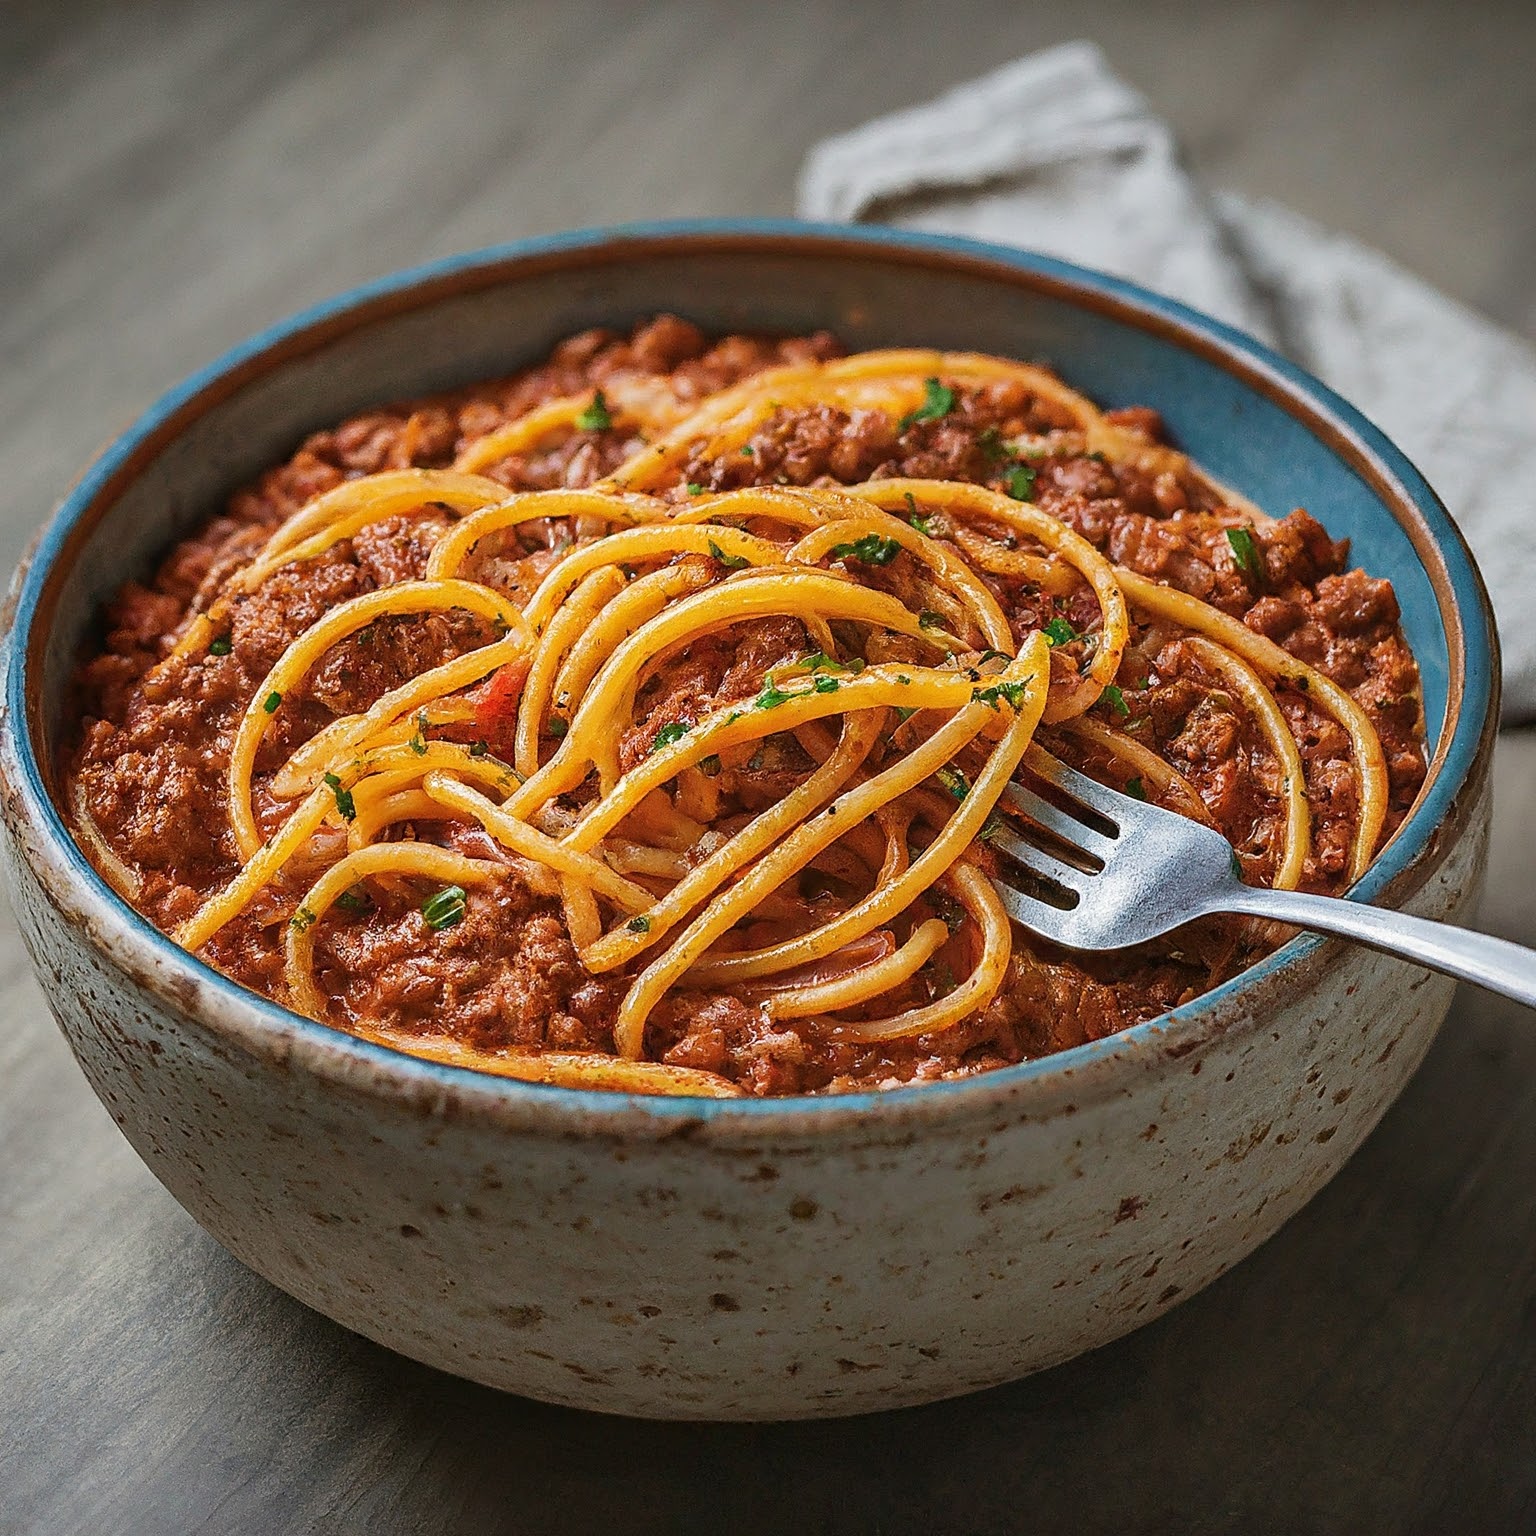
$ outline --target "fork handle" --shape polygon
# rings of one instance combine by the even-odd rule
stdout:
[[[1353,939],[1370,947],[1413,960],[1432,969],[1480,986],[1536,1008],[1536,950],[1474,931],[1344,899],[1245,886],[1234,892],[1222,892],[1215,910],[1243,912]]]

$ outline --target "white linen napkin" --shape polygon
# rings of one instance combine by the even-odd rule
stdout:
[[[920,106],[880,118],[814,147],[801,172],[797,210],[805,219],[878,222],[1023,246],[1129,278],[1229,322],[1276,347],[1358,406],[1406,451],[1442,496],[1472,545],[1490,590],[1503,644],[1506,722],[1536,716],[1536,430],[1536,351],[1374,251],[1273,204],[1204,189],[1183,169],[1172,134],[1140,95],[1114,76],[1096,45],[1078,41],[1025,57]]]

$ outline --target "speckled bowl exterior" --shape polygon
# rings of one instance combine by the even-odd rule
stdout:
[[[1466,912],[1484,869],[1498,658],[1483,587],[1455,528],[1411,464],[1345,403],[1246,337],[1129,285],[1024,253],[949,240],[793,224],[662,225],[564,236],[446,261],[363,289],[259,336],[163,400],[92,466],[44,531],[12,591],[0,737],[5,873],[46,998],[93,1088],[144,1161],[194,1217],[244,1262],[310,1306],[401,1353],[491,1385],[582,1408],[664,1417],[771,1418],[845,1414],[932,1400],[1021,1376],[1119,1336],[1194,1293],[1255,1248],[1333,1176],[1404,1086],[1447,1010],[1451,984],[1407,964],[1305,936],[1209,996],[1114,1038],[963,1082],[842,1098],[747,1101],[648,1099],[522,1084],[417,1061],[294,1016],[204,968],[139,919],[97,878],[65,832],[52,767],[72,667],[104,598],[309,431],[376,403],[507,371],[573,330],[672,308],[711,328],[836,329],[851,345],[930,344],[1044,358],[1105,405],[1155,405],[1196,459],[1275,513],[1304,503],[1396,587],[1423,672],[1434,765],[1417,808],[1355,894],[1438,918]]]

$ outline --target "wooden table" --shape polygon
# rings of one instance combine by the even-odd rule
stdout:
[[[1518,1008],[1466,993],[1413,1086],[1341,1177],[1267,1247],[1210,1290],[1126,1341],[1032,1380],[951,1404],[851,1422],[764,1428],[648,1425],[584,1416],[493,1394],[405,1362],[312,1315],[227,1258],[154,1183],[94,1101],[52,1026],[8,916],[0,927],[0,1532],[544,1531],[1528,1531],[1536,1528],[1536,1032]],[[794,169],[812,140],[1050,42],[1091,34],[1176,123],[1201,171],[1362,234],[1508,324],[1536,334],[1536,207],[1532,176],[1536,10],[1525,7],[1148,6],[1081,0],[1073,22],[1045,4],[718,4],[469,6],[329,4],[71,6],[12,2],[0,22],[0,344],[0,557],[6,565],[88,453],[165,386],[263,322],[367,276],[442,252],[572,224],[659,214],[789,212]],[[1503,738],[1487,927],[1536,942],[1536,738]]]

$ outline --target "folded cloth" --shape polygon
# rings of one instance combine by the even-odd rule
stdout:
[[[797,209],[806,219],[878,222],[1020,245],[1126,277],[1223,319],[1273,345],[1357,405],[1407,452],[1445,500],[1476,554],[1491,593],[1504,652],[1505,720],[1536,719],[1536,609],[1526,585],[1536,578],[1536,351],[1374,251],[1271,203],[1205,190],[1183,169],[1172,134],[1140,95],[1115,76],[1094,44],[1074,42],[1023,58],[926,104],[887,116],[817,145],[801,170]]]

